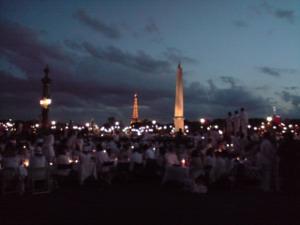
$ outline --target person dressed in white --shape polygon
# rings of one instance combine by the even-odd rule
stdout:
[[[237,110],[236,109],[235,114],[233,118],[233,122],[234,134],[237,135],[240,131],[240,117]]]
[[[155,160],[156,156],[155,155],[156,148],[154,147],[147,147],[145,153],[145,159],[148,160]]]
[[[167,167],[170,166],[180,165],[177,155],[173,149],[171,148],[165,155],[165,162]]]
[[[240,111],[240,121],[241,131],[244,135],[246,138],[247,134],[248,126],[249,122],[248,115],[244,108],[241,108]]]
[[[170,145],[170,149],[165,155],[165,163],[166,167],[164,175],[162,180],[162,184],[166,183],[170,181],[175,181],[183,184],[187,184],[190,183],[189,171],[186,167],[180,166],[180,161],[179,163],[178,157],[173,148]]]
[[[109,156],[107,150],[102,148],[101,144],[97,145],[97,152],[95,156],[96,157],[96,161],[97,171],[100,172],[107,172],[108,169],[109,171],[109,167],[104,165],[106,164],[104,163],[111,162],[112,162],[111,158]]]
[[[94,160],[93,156],[90,151],[90,146],[85,146],[83,147],[83,151],[80,155],[80,160],[79,175],[79,179],[80,185],[83,185],[84,181],[89,177],[93,176],[96,180],[97,179],[97,175],[96,164]]]
[[[113,173],[112,175],[111,171],[114,166],[114,162],[110,157],[106,149],[103,149],[101,144],[98,144],[97,147],[97,152],[95,156],[96,158],[96,166],[99,178],[106,182],[106,183],[111,184],[112,179],[113,177]]]
[[[225,158],[224,158],[222,153],[220,152],[216,152],[216,156],[214,172],[214,177],[216,181],[220,179],[222,179],[222,178],[226,173],[227,172],[226,167],[226,163]]]
[[[276,150],[274,146],[270,140],[270,135],[269,133],[265,133],[262,141],[260,145],[260,150],[257,154],[257,165],[261,173],[261,187],[263,191],[269,191],[271,190],[271,186],[272,174],[273,176],[276,160]]]
[[[2,191],[5,190],[7,185],[8,185],[7,181],[9,181],[15,178],[17,178],[17,187],[19,194],[23,194],[25,190],[25,179],[28,174],[27,170],[22,162],[21,158],[16,154],[16,148],[14,144],[10,143],[6,146],[3,156],[2,161],[3,166],[2,179]]]
[[[204,167],[206,179],[207,184],[212,183],[215,181],[214,173],[215,165],[216,161],[215,163],[214,149],[213,148],[209,148],[211,149],[208,149],[206,155],[204,159]]]
[[[139,167],[143,165],[143,155],[140,150],[139,148],[135,148],[134,152],[131,154],[130,159],[130,169],[131,171],[135,169],[135,167]]]
[[[47,166],[47,162],[46,158],[43,154],[42,152],[42,148],[39,146],[38,145],[34,151],[34,154],[30,157],[29,162],[29,179],[35,179],[44,180],[48,179]]]
[[[42,153],[42,148],[39,146],[37,146],[34,153],[30,158],[29,163],[29,167],[32,168],[45,168],[47,166],[47,162],[45,157]]]
[[[43,149],[43,153],[46,157],[47,161],[49,162],[53,161],[55,157],[55,153],[53,145],[54,145],[54,135],[52,134],[48,134],[50,135],[45,136],[44,140]]]

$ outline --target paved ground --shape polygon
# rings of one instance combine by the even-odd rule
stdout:
[[[57,190],[51,194],[17,197],[19,196],[8,196],[0,198],[0,225],[14,224],[19,225],[26,224],[30,225],[37,224],[82,224],[86,225],[91,224],[128,224],[132,225],[137,224],[161,225],[202,224],[279,224],[287,225],[292,224],[300,224],[300,202],[299,197],[291,196],[284,194],[264,194],[255,192],[243,191],[226,192],[222,191],[213,191],[206,195],[197,195],[183,192],[176,190],[164,188],[155,182],[150,184],[141,183],[121,184],[106,188],[93,185],[89,185],[84,187],[65,187]]]

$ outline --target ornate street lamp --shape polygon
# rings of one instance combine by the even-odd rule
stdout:
[[[42,112],[42,119],[41,124],[43,128],[48,128],[49,126],[49,108],[52,102],[49,92],[49,88],[51,81],[51,80],[48,75],[50,71],[48,65],[47,65],[44,70],[45,76],[41,79],[43,87],[42,93],[42,97],[40,101],[40,104]]]

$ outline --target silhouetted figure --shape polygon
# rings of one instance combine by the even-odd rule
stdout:
[[[237,109],[235,112],[235,114],[233,118],[233,124],[234,134],[237,135],[240,131],[240,123],[241,125],[240,121],[240,117]]]
[[[247,134],[247,131],[249,122],[248,115],[244,108],[241,108],[240,111],[240,125],[241,131],[244,135],[246,138]]]
[[[233,128],[233,122],[232,113],[230,112],[228,112],[228,115],[226,119],[226,132],[227,136],[230,136],[231,132],[232,134]]]
[[[278,152],[278,154],[280,158],[280,166],[279,164],[280,173],[282,180],[282,187],[283,191],[292,192],[296,192],[296,191],[299,187],[299,180],[297,168],[299,163],[299,153],[300,145],[299,141],[295,140],[294,141],[293,135],[292,133],[287,133],[283,142],[280,146]]]

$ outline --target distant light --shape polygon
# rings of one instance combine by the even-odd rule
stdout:
[[[270,122],[274,119],[270,116],[269,116],[266,118],[267,122]]]
[[[152,123],[154,125],[158,122],[155,120],[153,120]]]
[[[90,123],[86,122],[88,123],[85,123],[85,126],[88,127],[90,126]]]
[[[115,126],[119,126],[120,123],[117,121],[115,122]]]
[[[181,166],[184,167],[186,166],[186,161],[187,160],[183,159],[181,161]]]
[[[203,118],[201,118],[200,121],[201,124],[203,124],[207,121]]]
[[[24,165],[25,167],[29,167],[29,160],[27,159],[24,160]]]
[[[56,121],[51,121],[51,125],[54,125],[52,126],[56,125]]]

